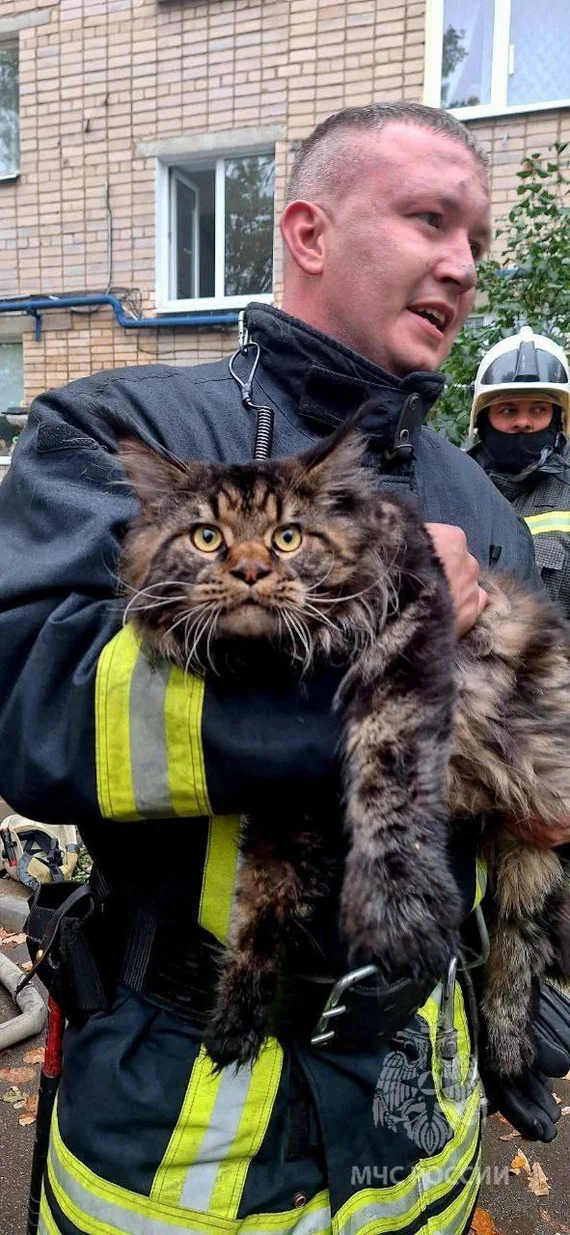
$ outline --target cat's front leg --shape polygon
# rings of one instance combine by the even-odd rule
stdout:
[[[420,980],[443,971],[457,946],[461,903],[447,854],[448,826],[444,792],[453,696],[444,682],[442,696],[423,697],[421,691],[400,692],[397,683],[383,682],[373,691],[366,714],[350,718],[346,730],[345,781],[346,821],[350,838],[341,902],[342,923],[354,963],[376,961],[391,975],[409,971]]]

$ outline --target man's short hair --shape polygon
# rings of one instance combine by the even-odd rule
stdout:
[[[325,119],[301,144],[295,156],[286,196],[287,202],[300,199],[311,200],[316,192],[333,197],[353,181],[363,155],[358,143],[351,141],[351,133],[380,132],[390,122],[406,123],[448,135],[461,143],[486,167],[487,158],[482,148],[466,127],[447,111],[417,103],[416,102],[374,103],[342,110]]]

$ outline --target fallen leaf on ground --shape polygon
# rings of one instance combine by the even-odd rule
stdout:
[[[2,1094],[1,1101],[12,1104],[25,1098],[27,1096],[14,1086]]]
[[[33,961],[29,960],[28,961],[21,963],[20,968],[25,971],[28,972],[32,969],[33,965]]]
[[[27,1114],[23,1114],[18,1120],[19,1126],[29,1126],[35,1122],[36,1116]]]
[[[530,1176],[528,1180],[528,1188],[536,1197],[549,1195],[551,1189],[546,1176],[542,1168],[536,1160],[533,1164]]]
[[[26,1102],[25,1104],[25,1100],[20,1100],[22,1101],[14,1102],[13,1106],[15,1110],[19,1110],[25,1108]]]
[[[556,1235],[570,1235],[570,1226],[567,1226],[558,1219],[553,1219],[546,1209],[541,1206],[539,1208],[539,1212],[542,1219],[547,1225],[555,1229]]]
[[[523,1151],[519,1149],[517,1153],[511,1162],[509,1169],[509,1173],[517,1175],[519,1174],[521,1169],[524,1169],[530,1176],[531,1169],[529,1161]]]
[[[14,1084],[24,1084],[34,1079],[36,1074],[34,1069],[29,1067],[14,1067],[8,1068],[0,1069],[0,1080]]]
[[[25,1114],[36,1117],[38,1108],[38,1094],[29,1094],[26,1096],[25,1107]]]
[[[37,1048],[29,1051],[24,1054],[24,1063],[33,1064],[43,1064],[45,1052],[43,1048]]]
[[[506,1142],[519,1137],[520,1134],[515,1130],[510,1133],[499,1138],[502,1142]]]
[[[503,1233],[495,1224],[489,1212],[477,1206],[472,1222],[471,1232],[475,1235],[503,1235]]]
[[[552,1096],[555,1100],[557,1104],[561,1105],[561,1101],[562,1101],[556,1093],[557,1092],[553,1091]]]
[[[570,1113],[570,1105],[568,1106],[563,1106],[561,1109],[561,1114],[564,1115],[569,1115]]]
[[[24,933],[5,935],[1,941],[3,947],[14,947],[26,942],[26,934]]]

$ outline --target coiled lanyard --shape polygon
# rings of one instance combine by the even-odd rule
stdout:
[[[238,347],[229,360],[229,372],[239,387],[242,404],[246,410],[257,412],[256,431],[253,456],[254,460],[261,461],[270,458],[272,450],[274,423],[274,410],[264,405],[256,405],[251,398],[252,387],[260,359],[260,348],[256,341],[250,339],[243,311],[239,316],[238,339]],[[235,370],[235,361],[239,355],[247,357],[248,353],[253,353],[253,363],[248,376],[245,380],[239,377]]]

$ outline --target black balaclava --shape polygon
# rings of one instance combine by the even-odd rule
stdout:
[[[490,423],[488,417],[488,409],[483,409],[477,420],[477,428],[479,436],[498,471],[510,474],[517,474],[538,463],[544,450],[552,451],[556,448],[562,433],[561,412],[558,406],[554,404],[552,421],[546,428],[532,432],[510,433],[495,429]]]

